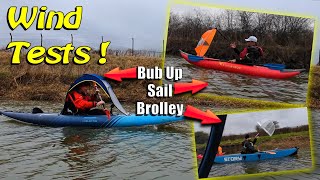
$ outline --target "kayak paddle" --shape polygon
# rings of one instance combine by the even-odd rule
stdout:
[[[276,152],[270,151],[262,151],[268,154],[276,154]]]
[[[217,31],[225,40],[230,41],[227,37],[222,34],[221,31],[220,31],[216,28],[215,28]]]
[[[275,130],[275,123],[274,125],[273,121],[269,120],[270,121],[266,121],[262,123],[258,122],[257,121],[258,126],[262,129],[270,136],[272,136]],[[276,154],[276,152],[270,151],[260,151],[263,152],[270,154]],[[259,134],[258,132],[257,136]]]
[[[286,68],[286,66],[282,64],[275,64],[271,63],[273,64],[270,63],[268,64],[263,64],[262,66],[269,68],[269,69],[280,70],[280,71]]]
[[[105,108],[105,104],[102,104],[102,105],[107,117],[108,117],[108,119],[109,121],[111,117],[110,112],[111,111],[109,111]],[[99,92],[99,90],[96,83],[94,83],[94,85],[95,89],[100,101],[102,101],[102,98]]]

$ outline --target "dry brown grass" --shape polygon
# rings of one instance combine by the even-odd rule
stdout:
[[[117,67],[124,69],[139,66],[151,67],[160,66],[161,58],[134,56],[121,56],[107,55],[107,63],[104,65],[98,65],[96,61],[100,58],[99,54],[91,54],[91,58],[90,62],[84,65],[76,65],[71,62],[70,64],[66,65],[56,64],[58,65],[48,65],[44,63],[37,65],[31,65],[26,62],[26,57],[21,55],[21,64],[17,65],[11,65],[11,52],[0,51],[0,64],[1,62],[0,71],[0,97],[4,98],[20,100],[35,100],[58,101],[62,101],[69,86],[76,78],[86,73],[92,73],[101,75]],[[140,100],[145,97],[147,84],[154,81],[140,80],[126,80],[120,83],[111,80],[109,81],[117,95],[123,100],[132,101]],[[70,55],[70,62],[72,58]]]
[[[108,55],[106,65],[98,65],[97,60],[101,57],[97,54],[92,54],[90,62],[84,65],[75,65],[71,63],[68,65],[46,65],[48,64],[32,65],[28,64],[24,56],[22,56],[21,65],[11,65],[11,52],[0,51],[0,99],[25,100],[39,100],[60,102],[64,101],[66,91],[72,82],[78,77],[85,73],[103,74],[117,67],[122,69],[131,68],[137,66],[142,66],[149,67],[160,66],[161,62],[161,58],[137,56],[120,56]],[[173,103],[182,103],[200,106],[220,107],[223,109],[237,108],[256,109],[270,109],[287,107],[280,103],[268,103],[254,100],[246,101],[237,98],[216,96],[211,94],[198,94],[191,97],[191,93],[184,94],[175,96],[171,98],[149,98],[146,96],[148,83],[153,83],[158,84],[158,81],[142,80],[134,80],[128,79],[120,83],[110,80],[109,81],[119,99],[128,103],[134,103],[137,101],[143,101],[146,103],[156,103],[162,101],[167,101]]]

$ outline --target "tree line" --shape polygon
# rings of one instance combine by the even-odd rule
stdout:
[[[299,17],[286,16],[262,13],[257,13],[242,11],[226,10],[212,13],[195,9],[193,13],[186,14],[180,14],[172,12],[170,14],[167,45],[166,54],[177,55],[179,49],[195,54],[194,50],[202,34],[213,27],[217,28],[222,34],[217,33],[206,55],[205,56],[222,59],[232,59],[238,57],[228,45],[232,42],[237,42],[239,50],[245,47],[244,39],[252,35],[258,37],[258,45],[263,47],[265,54],[261,62],[285,63],[292,68],[309,68],[310,63],[313,37],[313,25],[314,21],[311,19]]]

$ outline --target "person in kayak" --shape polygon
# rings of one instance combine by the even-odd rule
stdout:
[[[225,154],[223,151],[222,147],[220,146],[218,147],[218,151],[216,155],[217,156],[221,156]]]
[[[216,156],[222,156],[226,153],[225,152],[224,153],[221,146],[218,146],[218,150]],[[203,155],[202,154],[198,154],[197,157],[198,159],[202,159],[203,157]]]
[[[84,82],[80,84],[67,94],[65,106],[63,112],[63,114],[68,114],[69,110],[74,114],[79,114],[100,115],[104,115],[106,114],[106,110],[98,109],[91,109],[98,106],[104,105],[106,103],[102,100],[98,101],[96,99],[98,91],[93,95],[90,95],[88,92],[91,85],[91,83],[89,82]]]
[[[241,53],[236,47],[236,43],[234,42],[230,44],[230,46],[234,51],[235,53],[239,55],[239,59],[230,60],[229,62],[234,62],[240,64],[254,65],[258,63],[260,59],[263,55],[263,51],[261,47],[257,46],[257,38],[254,36],[250,36],[249,38],[245,39],[247,47],[245,47]]]
[[[257,141],[258,136],[259,138],[258,134],[254,139],[253,142],[251,139],[248,133],[246,136],[245,134],[245,139],[242,143],[243,150],[242,148],[241,154],[249,154],[258,152],[259,151],[255,149],[254,146]]]

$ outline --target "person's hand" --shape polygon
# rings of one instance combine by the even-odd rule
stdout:
[[[98,102],[97,102],[96,106],[99,106],[104,104],[106,103],[102,100]]]
[[[235,47],[236,49],[236,43],[234,42],[230,44],[230,47],[234,49]]]
[[[228,61],[229,62],[235,63],[236,61],[236,59],[233,59]]]
[[[95,95],[98,95],[99,93],[99,89],[96,89],[95,91]]]

